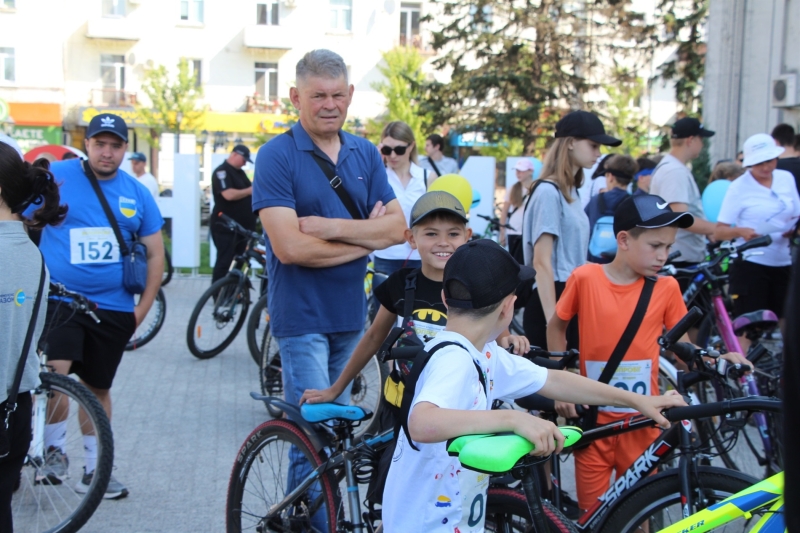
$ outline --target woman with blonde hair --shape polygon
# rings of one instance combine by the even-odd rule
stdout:
[[[590,230],[588,218],[576,191],[583,184],[584,168],[591,168],[600,156],[600,145],[619,146],[621,141],[606,134],[603,126],[597,115],[584,111],[575,111],[566,115],[556,124],[555,141],[545,159],[540,179],[533,183],[523,218],[523,248],[525,263],[537,271],[536,283],[525,307],[523,326],[531,345],[547,348],[546,333],[547,323],[554,313],[556,302],[563,291],[567,279],[574,269],[586,262]],[[577,348],[577,322],[573,320],[567,332],[569,348]]]
[[[413,132],[407,124],[401,121],[392,121],[384,127],[378,147],[384,159],[388,180],[403,210],[407,223],[409,223],[411,210],[417,199],[424,194],[432,181],[437,177],[435,173],[419,166],[418,161],[417,148]],[[419,254],[407,242],[374,252],[374,270],[388,274],[405,267],[417,268],[421,266]]]

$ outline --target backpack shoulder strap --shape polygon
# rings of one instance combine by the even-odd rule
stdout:
[[[401,428],[404,433],[409,444],[414,451],[419,451],[411,439],[408,427],[408,418],[410,414],[411,405],[415,395],[417,382],[423,370],[433,355],[439,350],[448,346],[458,346],[468,352],[468,351],[462,344],[451,341],[446,341],[435,346],[429,351],[422,349],[420,356],[416,357],[410,373],[405,380],[405,386],[402,399],[399,416],[396,422],[395,435],[398,436]],[[478,373],[479,380],[488,399],[488,394],[485,377],[482,370],[470,355],[470,358]]]
[[[342,180],[339,176],[335,174],[335,170],[328,161],[319,156],[315,151],[311,152],[312,157],[328,180],[330,185],[351,216],[355,220],[363,220],[363,218],[349,194],[344,187]],[[295,137],[291,128],[285,133],[292,138]]]
[[[605,196],[605,193],[600,193],[598,196],[598,204],[599,212],[601,217],[606,215],[606,204],[604,196]]]
[[[405,281],[404,307],[403,318],[403,326],[404,328],[408,327],[412,317],[413,307],[415,300],[415,294],[417,278],[420,269],[414,269],[406,276]]]
[[[539,179],[533,185],[528,196],[527,196],[523,211],[526,211],[530,202],[534,195],[534,193],[541,183],[548,183],[554,187],[558,190],[558,186],[552,182],[547,180]]]

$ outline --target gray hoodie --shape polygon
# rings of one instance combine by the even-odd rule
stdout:
[[[13,382],[36,298],[40,279],[42,256],[25,231],[22,222],[10,221],[0,221],[0,385],[0,402],[6,401]],[[41,302],[33,339],[27,359],[19,392],[32,391],[39,383],[39,360],[35,350],[44,327],[47,304],[47,293],[49,285],[49,273],[47,273],[44,288],[45,293]]]

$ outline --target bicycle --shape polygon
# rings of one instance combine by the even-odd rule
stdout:
[[[278,399],[251,393],[251,397],[264,402],[288,415],[288,419],[271,420],[257,427],[246,439],[235,460],[230,477],[226,507],[226,525],[228,533],[239,533],[246,530],[261,531],[314,531],[372,533],[379,530],[380,512],[373,509],[362,513],[358,485],[369,482],[374,471],[376,454],[392,442],[394,435],[392,430],[373,436],[366,436],[357,444],[353,444],[355,427],[372,417],[372,413],[359,407],[334,404],[305,404],[301,407],[293,406]],[[520,516],[527,516],[528,502],[513,490],[489,486],[486,503],[486,522],[488,531],[515,531]],[[574,533],[573,524],[547,502],[541,502],[542,517],[548,528],[533,531],[547,533]],[[295,457],[302,457],[309,463],[308,472],[294,477],[289,458],[290,453]]]
[[[87,522],[103,499],[111,475],[114,453],[113,437],[110,423],[103,408],[95,396],[83,385],[67,376],[54,373],[48,365],[46,352],[40,352],[40,384],[33,392],[32,439],[12,501],[12,512],[16,531],[24,533],[71,533],[77,531]],[[65,469],[56,476],[51,468],[57,459],[56,450],[45,448],[45,425],[53,423],[56,416],[65,417],[67,439],[62,447],[69,460],[62,464]],[[77,492],[75,483],[83,478],[83,434],[97,435],[97,461],[91,483],[85,493]],[[50,284],[50,295],[69,299],[69,307],[76,313],[84,313],[98,320],[93,311],[97,307],[82,295],[69,291],[61,284]]]
[[[131,338],[128,342],[125,348],[126,351],[132,351],[141,348],[155,338],[163,325],[166,313],[166,300],[163,290],[160,288],[150,309],[139,325]],[[136,305],[138,305],[140,296],[137,296]]]
[[[213,284],[203,293],[191,314],[187,329],[186,338],[190,352],[199,359],[208,359],[217,355],[231,344],[242,327],[251,304],[250,293],[252,285],[249,275],[251,266],[250,260],[256,260],[260,265],[265,266],[264,254],[256,248],[265,241],[261,234],[247,230],[229,217],[220,213],[220,219],[232,231],[247,238],[248,242],[245,251],[235,257],[227,275]],[[262,276],[263,293],[266,289],[265,281]]]
[[[695,533],[703,533],[715,530],[721,526],[735,520],[743,518],[749,523],[753,514],[762,515],[750,532],[754,533],[771,531],[784,532],[786,528],[784,517],[784,474],[781,472],[770,477],[729,497],[710,508],[704,509],[658,532],[659,533],[681,533],[685,531],[691,531]]]
[[[705,313],[699,329],[698,344],[702,346],[712,345],[719,351],[732,351],[743,353],[737,334],[746,334],[755,341],[746,355],[754,363],[762,359],[768,360],[766,349],[757,342],[765,329],[774,329],[778,323],[777,317],[771,311],[758,311],[730,319],[725,288],[727,276],[722,270],[725,261],[752,249],[769,245],[771,240],[770,236],[763,236],[737,246],[731,243],[722,243],[712,259],[689,269],[677,269],[669,264],[664,271],[675,276],[690,275],[692,279],[683,296],[687,304],[698,303]],[[748,434],[744,432],[745,440],[761,466],[765,466],[768,476],[781,470],[783,461],[779,443],[779,428],[782,423],[771,415],[756,413],[754,418],[763,448],[763,456],[755,447]],[[704,440],[710,439],[716,448],[721,451],[721,458],[727,467],[737,469],[736,463],[727,451],[734,446],[742,427],[736,427],[724,421],[702,421],[699,428]],[[758,371],[739,378],[738,395],[760,396],[761,387],[753,374],[762,376],[762,386],[772,394],[779,393],[778,378],[762,371]],[[728,388],[716,381],[711,387],[700,387],[698,391],[701,400],[725,398]],[[772,361],[771,368],[780,367],[780,361]],[[715,330],[719,336],[718,340],[712,339]]]

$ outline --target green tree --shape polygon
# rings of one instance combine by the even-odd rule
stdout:
[[[408,124],[414,133],[418,146],[424,146],[424,137],[430,132],[432,124],[429,114],[422,111],[420,107],[420,101],[422,97],[422,86],[425,81],[425,76],[422,71],[424,60],[417,50],[412,47],[397,47],[382,54],[383,63],[377,67],[385,79],[371,84],[372,88],[384,96],[386,100],[386,112],[377,119],[370,120],[365,126],[367,137],[373,140],[379,140],[380,132],[384,124],[393,121],[402,121]]]
[[[174,132],[193,133],[199,131],[204,110],[198,107],[202,96],[202,87],[197,84],[196,73],[191,73],[187,59],[180,59],[176,74],[171,76],[166,67],[162,65],[145,69],[142,85],[142,90],[150,101],[150,106],[139,104],[135,107],[141,119],[151,129],[151,144],[158,150],[161,133]]]
[[[708,15],[708,0],[661,0],[658,9],[666,34],[665,44],[677,44],[677,49],[672,59],[662,64],[659,75],[666,80],[674,80],[676,98],[682,111],[689,114],[701,113],[700,98],[704,74],[706,45],[703,39],[703,31]]]
[[[609,98],[595,109],[604,119],[611,132],[623,141],[621,150],[636,158],[647,150],[642,146],[646,141],[649,129],[645,115],[641,112],[636,104],[642,97],[644,90],[644,81],[626,69],[617,67],[614,72],[612,83],[603,87]]]
[[[441,29],[433,32],[433,49],[441,55],[433,64],[436,69],[450,73],[451,79],[449,83],[431,82],[425,84],[423,111],[431,114],[434,123],[451,125],[460,131],[482,131],[492,142],[503,137],[520,139],[529,155],[537,149],[537,139],[551,134],[554,122],[567,110],[584,107],[584,95],[597,86],[603,77],[597,74],[605,58],[616,52],[652,48],[654,26],[647,23],[643,14],[631,11],[630,0],[569,1],[565,0],[433,0],[439,9],[426,16],[426,22],[441,24]]]

